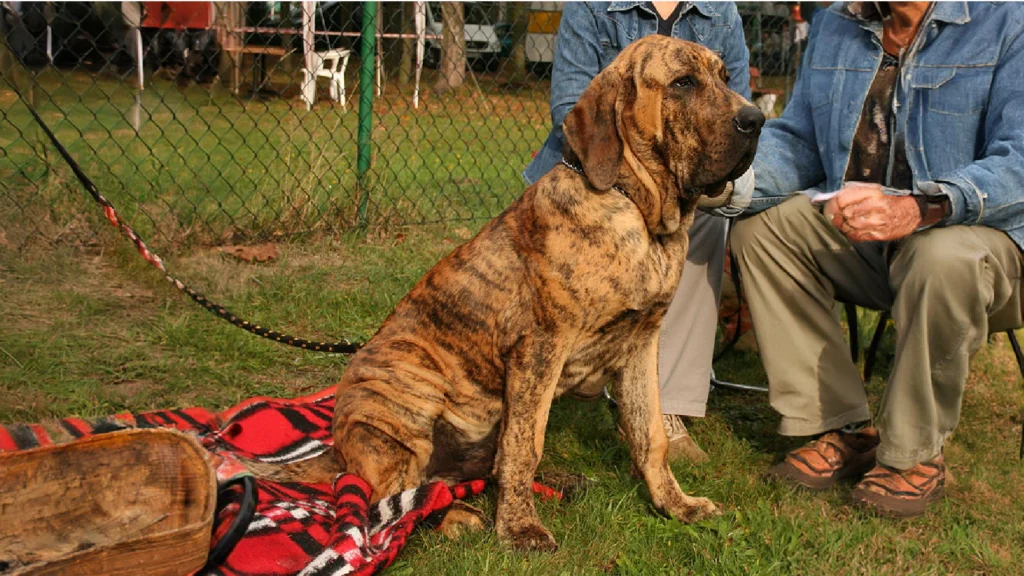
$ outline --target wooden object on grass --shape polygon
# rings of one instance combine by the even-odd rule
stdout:
[[[124,431],[98,435],[74,442],[0,455],[0,575],[103,574],[113,576],[135,574],[180,576],[201,569],[207,560],[217,496],[216,476],[207,453],[192,436],[166,429]]]

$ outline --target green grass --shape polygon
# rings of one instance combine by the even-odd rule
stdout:
[[[295,76],[274,75],[283,96],[267,100],[234,97],[224,86],[181,85],[158,74],[150,78],[137,106],[135,91],[111,72],[94,73],[48,69],[39,73],[34,91],[37,110],[105,195],[144,236],[162,245],[207,243],[256,238],[273,238],[311,230],[345,230],[353,227],[365,190],[368,222],[380,226],[476,219],[496,215],[523,188],[519,173],[542,143],[548,129],[547,92],[542,82],[528,88],[503,88],[493,77],[482,94],[469,87],[455,94],[433,95],[430,72],[423,79],[424,92],[419,110],[411,107],[411,88],[390,83],[374,103],[370,169],[361,188],[357,182],[358,103],[351,97],[347,111],[323,97],[310,112],[295,95]],[[2,226],[27,221],[51,237],[77,218],[81,188],[12,90],[0,83],[0,197],[15,208],[0,216]],[[23,239],[11,237],[7,241],[20,246]]]
[[[963,421],[945,451],[952,476],[947,499],[924,519],[900,523],[869,517],[847,506],[845,489],[809,494],[758,479],[779,454],[802,440],[780,438],[774,431],[778,419],[761,394],[713,391],[707,418],[697,421],[691,432],[712,458],[706,466],[675,465],[673,469],[686,492],[711,497],[725,509],[723,517],[691,526],[655,515],[643,484],[630,476],[626,449],[617,438],[612,416],[603,402],[556,401],[541,469],[582,473],[596,480],[588,490],[569,503],[539,501],[539,513],[562,547],[553,555],[510,552],[490,530],[452,542],[428,530],[418,530],[389,573],[406,574],[1003,574],[1024,573],[1024,465],[1016,459],[1024,395],[1009,346],[999,338],[975,358],[964,402]],[[218,320],[177,293],[109,230],[92,246],[57,245],[45,251],[0,252],[0,422],[29,421],[74,415],[90,417],[125,410],[136,411],[194,405],[223,408],[251,395],[298,396],[333,384],[345,368],[344,358],[300,351],[258,339]],[[265,264],[244,264],[213,250],[197,250],[170,260],[171,267],[201,291],[249,319],[307,337],[369,336],[421,274],[473,231],[453,225],[279,246],[280,258]],[[733,352],[716,367],[720,377],[749,384],[765,381],[756,355]],[[883,354],[869,389],[877,401],[890,360]],[[471,502],[493,513],[494,493],[491,489]]]

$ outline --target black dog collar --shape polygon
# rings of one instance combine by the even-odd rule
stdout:
[[[582,168],[570,162],[564,157],[560,160],[562,164],[586,178],[586,176]],[[617,191],[628,199],[632,201],[631,195],[622,188],[616,185],[612,185],[612,189]]]

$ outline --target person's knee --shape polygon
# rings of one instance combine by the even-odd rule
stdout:
[[[768,227],[765,221],[765,213],[762,212],[735,222],[732,229],[730,238],[731,248],[732,252],[737,255],[747,253],[753,245],[756,238],[763,236],[767,233]]]
[[[789,249],[798,243],[807,225],[815,218],[820,218],[806,196],[798,195],[776,206],[736,222],[731,235],[731,250],[741,261],[756,259],[758,254],[772,253]]]
[[[890,266],[890,284],[894,292],[908,290],[916,294],[923,294],[925,290],[930,294],[947,293],[967,297],[969,293],[977,292],[977,287],[983,278],[985,253],[966,237],[952,229],[936,229],[913,236],[899,249]]]

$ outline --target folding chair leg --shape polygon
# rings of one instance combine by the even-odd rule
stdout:
[[[1024,377],[1024,354],[1013,330],[1008,330],[1006,333],[1016,358],[1021,373]],[[1022,423],[1022,429],[1021,442],[1019,452],[1019,459],[1024,460],[1024,423]]]
[[[302,98],[305,102],[307,111],[311,110],[315,100],[316,89],[315,84],[316,80],[315,76],[312,76],[305,68],[302,72],[303,76],[302,93]]]
[[[849,343],[851,358],[856,363],[859,358],[859,334],[857,314],[855,305],[850,303],[845,303],[845,311],[849,333]]]
[[[866,384],[870,379],[872,375],[874,367],[877,351],[888,322],[890,316],[888,311],[882,313],[878,320],[873,336],[868,349],[866,352],[863,379]]]
[[[877,349],[881,342],[889,317],[889,312],[883,312],[878,321],[868,348],[865,353],[865,364],[863,378],[865,385],[870,379],[873,371],[877,353]],[[850,350],[851,358],[855,363],[859,358],[859,332],[856,305],[845,303],[845,312],[850,333]]]

